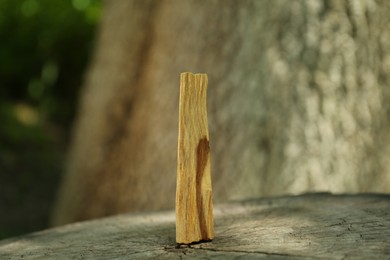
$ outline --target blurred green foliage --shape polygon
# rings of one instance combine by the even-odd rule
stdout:
[[[93,49],[95,32],[101,16],[102,4],[100,0],[0,0],[0,239],[11,236],[46,228],[64,161],[64,151],[67,146],[70,127],[75,114],[78,93],[83,79],[83,74]]]

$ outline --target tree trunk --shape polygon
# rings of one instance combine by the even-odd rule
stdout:
[[[310,191],[353,192],[390,192],[390,44],[390,3],[386,1],[311,1],[296,0],[276,1],[249,1],[217,0],[211,1],[181,0],[147,1],[107,0],[94,59],[87,75],[64,178],[53,220],[54,225],[130,211],[174,208],[177,150],[179,83],[179,73],[186,71],[207,73],[209,77],[208,100],[213,191],[215,202],[252,197],[300,193]]]
[[[125,215],[69,225],[0,242],[0,259],[7,259],[115,259],[134,259],[141,258],[178,259],[183,257],[208,259],[218,257],[222,259],[263,257],[281,259],[290,258],[295,259],[312,258],[335,259],[384,259],[390,257],[390,195],[351,195],[336,196],[325,194],[313,194],[304,196],[272,198],[231,203],[217,206],[215,210],[215,239],[211,242],[177,247],[175,241],[174,211],[147,214]]]

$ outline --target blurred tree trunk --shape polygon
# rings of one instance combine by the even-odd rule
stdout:
[[[305,1],[301,0],[289,1],[182,1],[178,0],[154,1],[107,0],[94,59],[87,75],[64,178],[53,220],[54,225],[123,212],[168,208],[174,208],[176,169],[179,86],[179,73],[185,71],[209,73],[208,103],[214,196],[216,202],[232,199],[318,191],[345,192],[390,192],[390,3],[386,1]]]

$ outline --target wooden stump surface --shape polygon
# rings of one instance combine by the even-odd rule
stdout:
[[[211,242],[177,247],[175,241],[175,215],[174,211],[143,214],[129,214],[77,223],[0,241],[0,259],[116,259],[153,258],[164,259],[195,258],[259,258],[263,257],[284,259],[289,258],[378,259],[390,258],[390,195],[372,194],[351,195],[307,194],[306,195],[248,200],[217,205],[215,209],[215,239]]]

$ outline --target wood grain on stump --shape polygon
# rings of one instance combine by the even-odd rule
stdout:
[[[371,194],[353,195],[307,194],[308,195],[285,197],[257,199],[219,205],[215,206],[215,237],[212,242],[176,247],[175,238],[175,215],[174,211],[131,215],[123,215],[68,225],[11,239],[0,241],[0,259],[30,259],[79,258],[110,259],[115,258],[128,259],[152,257],[170,259],[186,257],[201,258],[267,257],[272,258],[292,258],[377,259],[390,258],[390,195]]]

